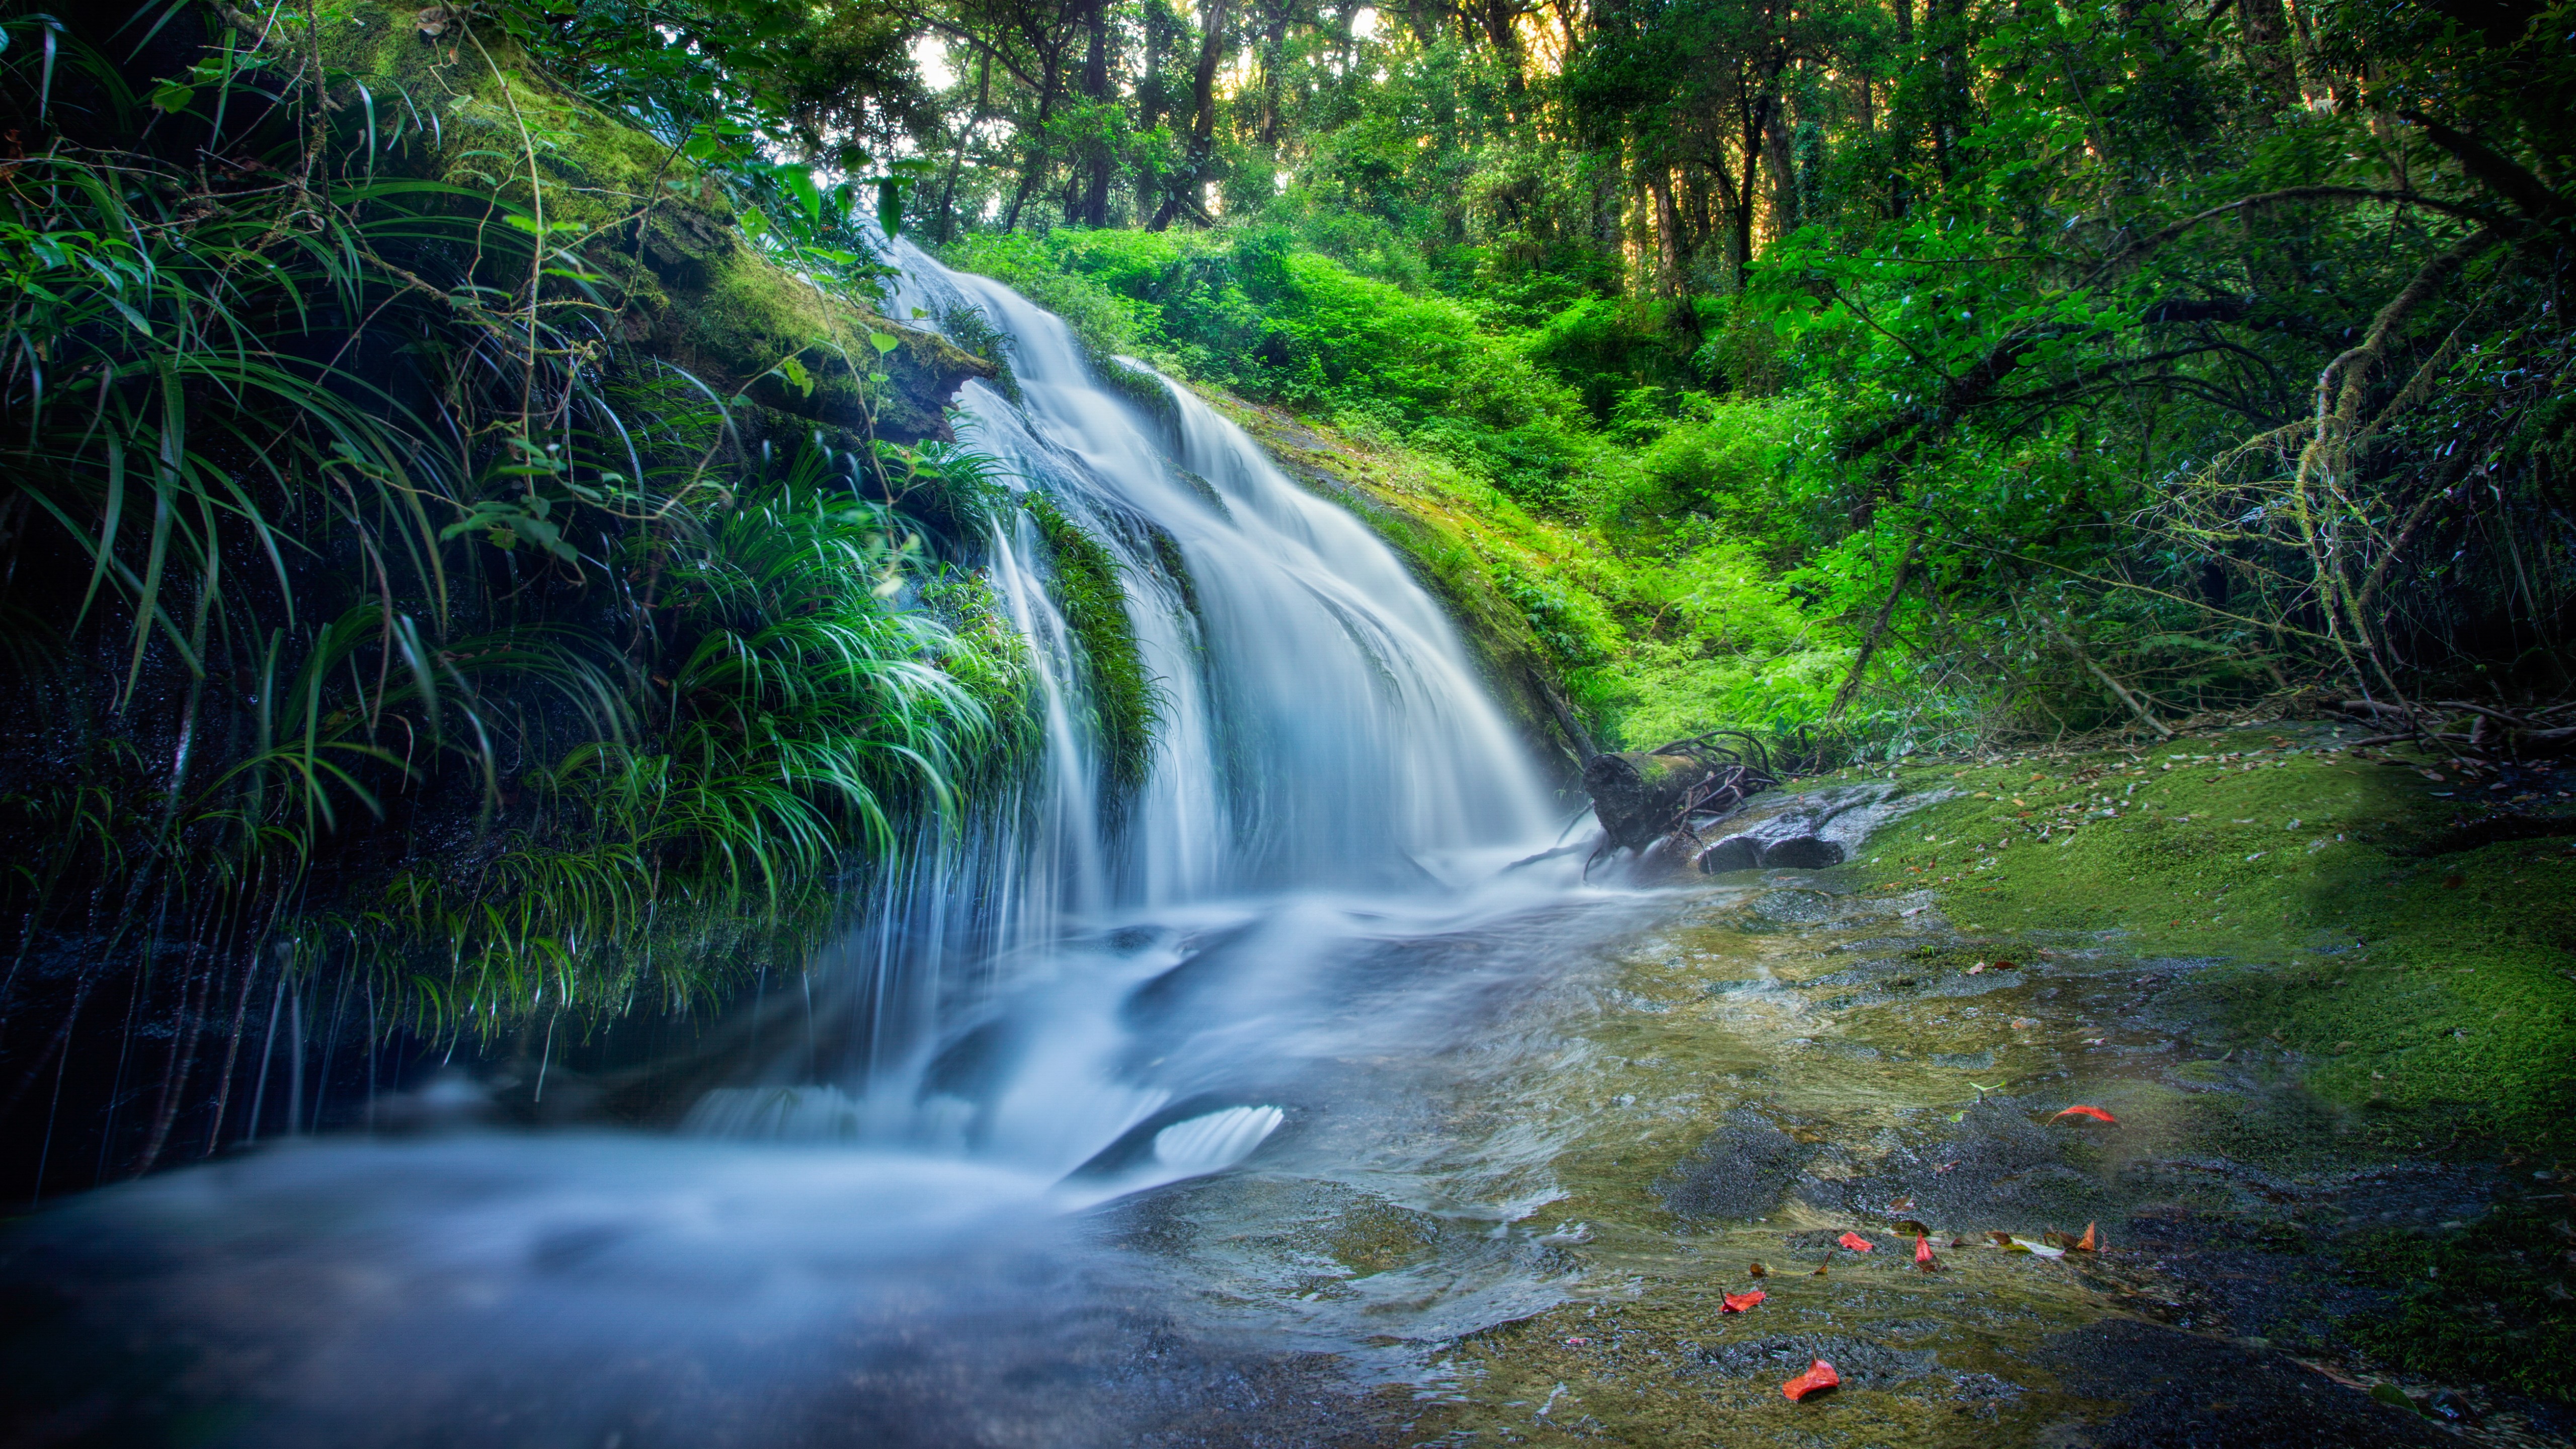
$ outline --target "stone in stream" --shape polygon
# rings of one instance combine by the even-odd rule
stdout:
[[[1887,817],[1894,790],[1887,782],[1875,782],[1766,796],[1724,821],[1725,835],[1700,853],[1695,864],[1702,874],[1716,874],[1749,869],[1819,869],[1845,863],[1874,826]]]
[[[1701,872],[1712,874],[1757,868],[1761,863],[1761,842],[1750,836],[1734,835],[1721,840],[1701,853],[1696,865]]]
[[[1837,843],[1811,835],[1798,835],[1766,842],[1761,851],[1761,863],[1768,868],[1815,869],[1840,864],[1845,859],[1843,848]]]

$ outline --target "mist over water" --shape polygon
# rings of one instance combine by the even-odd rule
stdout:
[[[1060,319],[902,244],[897,313],[978,310],[1004,335],[1019,397],[971,383],[964,438],[1101,539],[1121,562],[1128,614],[1160,701],[1151,764],[1130,792],[1113,786],[1044,549],[1022,510],[1006,509],[986,544],[990,579],[1039,666],[1046,750],[1019,797],[988,802],[877,878],[847,937],[816,961],[770,1029],[668,1134],[471,1132],[301,1142],[91,1195],[18,1233],[9,1275],[21,1322],[20,1418],[64,1442],[121,1442],[179,1421],[210,1426],[202,1442],[281,1444],[685,1444],[1141,1442],[1239,1419],[1272,1379],[1327,1373],[1281,1348],[1347,1349],[1365,1335],[1455,1333],[1544,1303],[1557,1263],[1506,1228],[1549,1197],[1548,1144],[1501,1124],[1466,1142],[1425,1116],[1458,1053],[1511,1053],[1491,1036],[1567,957],[1615,926],[1561,863],[1506,872],[1562,821],[1442,612],[1367,527],[1288,481],[1244,434],[1181,388],[1152,410],[1101,384]],[[1261,1176],[1223,1212],[1258,1224],[1278,1193],[1358,1192],[1465,1219],[1482,1248],[1382,1286],[1373,1305],[1250,1311],[1276,1266],[1149,1252],[1162,1187],[1240,1167]]]

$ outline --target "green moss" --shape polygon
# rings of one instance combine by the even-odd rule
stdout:
[[[2170,1009],[2207,1022],[2202,1049],[2274,1061],[2285,1077],[2346,1112],[2364,1138],[2401,1151],[2478,1138],[2539,1147],[2569,1142],[2576,1076],[2576,855],[2560,839],[2466,845],[2457,777],[2427,780],[2422,766],[2344,753],[2320,728],[2284,726],[2111,751],[1900,771],[1910,785],[1949,793],[1874,847],[1857,872],[1877,889],[1932,888],[1955,923],[1973,932],[2082,932],[2134,957],[2215,960],[2166,993]]]
[[[1114,556],[1043,494],[1024,494],[1024,503],[1049,551],[1054,568],[1054,593],[1090,676],[1090,700],[1110,782],[1122,790],[1142,782],[1149,768],[1154,730],[1160,718],[1155,682],[1146,667],[1127,613],[1122,570]]]
[[[516,43],[497,31],[450,28],[434,40],[420,35],[414,15],[363,2],[324,12],[321,34],[331,63],[365,86],[384,125],[413,112],[436,119],[426,137],[418,129],[384,165],[540,211],[551,232],[608,283],[627,337],[726,395],[741,393],[758,405],[838,428],[906,441],[950,437],[944,411],[967,378],[996,376],[998,368],[935,335],[896,324],[859,295],[792,273],[740,233],[736,208],[719,181],[637,126],[580,98],[543,74]],[[892,335],[899,345],[881,356],[869,343],[870,334]],[[775,372],[792,358],[804,376],[795,382]]]
[[[1114,356],[1095,358],[1096,370],[1107,385],[1136,404],[1151,417],[1168,426],[1177,425],[1178,408],[1162,379],[1153,373]]]

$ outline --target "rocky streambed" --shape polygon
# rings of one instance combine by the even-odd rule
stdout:
[[[1456,1168],[1345,1179],[1337,1197],[1246,1227],[1299,1176],[1293,1155],[1141,1208],[1176,1261],[1220,1245],[1269,1273],[1218,1272],[1208,1293],[1375,1343],[1385,1443],[2361,1445],[2567,1442],[2567,1101],[2571,996],[2566,775],[2524,771],[2491,810],[2461,807],[2457,769],[2349,749],[2324,727],[2205,735],[2155,749],[2019,756],[1820,780],[1758,799],[1716,836],[1824,840],[1849,856],[1828,869],[1667,870],[1623,930],[1572,948],[1483,1032],[1424,1061],[1402,1133],[1443,1137]],[[1536,1309],[1456,1335],[1426,1304],[1472,1280],[1496,1313],[1508,1283]],[[1792,1403],[1782,1385],[1821,1357],[1837,1365],[1840,1389]],[[1491,1174],[1504,1147],[1518,1154],[1507,1197]]]

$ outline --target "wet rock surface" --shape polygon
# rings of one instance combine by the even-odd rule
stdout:
[[[1667,1178],[1655,1186],[1672,1213],[1689,1219],[1750,1218],[1768,1214],[1778,1207],[1816,1149],[1795,1140],[1789,1132],[1748,1111],[1737,1111]]]
[[[2275,1017],[2239,1025],[2248,964],[2227,954],[2140,948],[2117,929],[2024,928],[1971,891],[1984,871],[2034,842],[1899,818],[1944,788],[1913,795],[1783,792],[1708,832],[1706,891],[1631,946],[1581,1058],[1550,1089],[1574,1098],[1546,1115],[1582,1125],[1558,1163],[1568,1195],[1549,1207],[1591,1225],[1575,1256],[1593,1284],[1561,1308],[1462,1341],[1453,1360],[1469,1375],[1457,1442],[1755,1445],[2368,1445],[2569,1443],[2565,1411],[2500,1388],[2400,1374],[2360,1345],[2355,1325],[2392,1322],[2408,1289],[2374,1267],[2389,1241],[2472,1243],[2513,1183],[2473,1153],[2427,1154],[2358,1134],[2356,1114],[2310,1087],[2332,1053],[2299,1049]],[[1764,871],[1764,842],[1841,837],[1844,864],[1794,876]],[[2353,943],[2322,938],[2288,990],[2340,986]],[[1779,1387],[1817,1356],[1836,1363],[1842,1388],[1793,1405]],[[2118,831],[2136,796],[2079,779],[2096,813],[2083,828]],[[2238,875],[2277,868],[2251,845],[2224,859]],[[2466,1290],[2455,1305],[2433,1290],[2433,1312],[2488,1313]],[[2221,901],[2154,903],[2159,912],[2223,914]],[[1720,1312],[1723,1296],[1765,1294],[1745,1312]],[[1907,874],[1960,890],[1905,889]]]
[[[2111,1319],[2051,1339],[2040,1357],[2078,1394],[2118,1403],[2121,1410],[2107,1420],[2068,1430],[2057,1442],[2089,1449],[2235,1449],[2239,1446],[2312,1446],[2316,1449],[2392,1449],[2453,1444],[2455,1440],[2423,1419],[2381,1403],[2287,1356],[2153,1324]]]
[[[1722,874],[1749,869],[1816,870],[1843,864],[1876,825],[1888,817],[1899,793],[1884,781],[1854,785],[1775,792],[1755,798],[1735,814],[1696,828],[1699,837],[1710,842],[1694,856],[1696,869],[1703,874]]]

